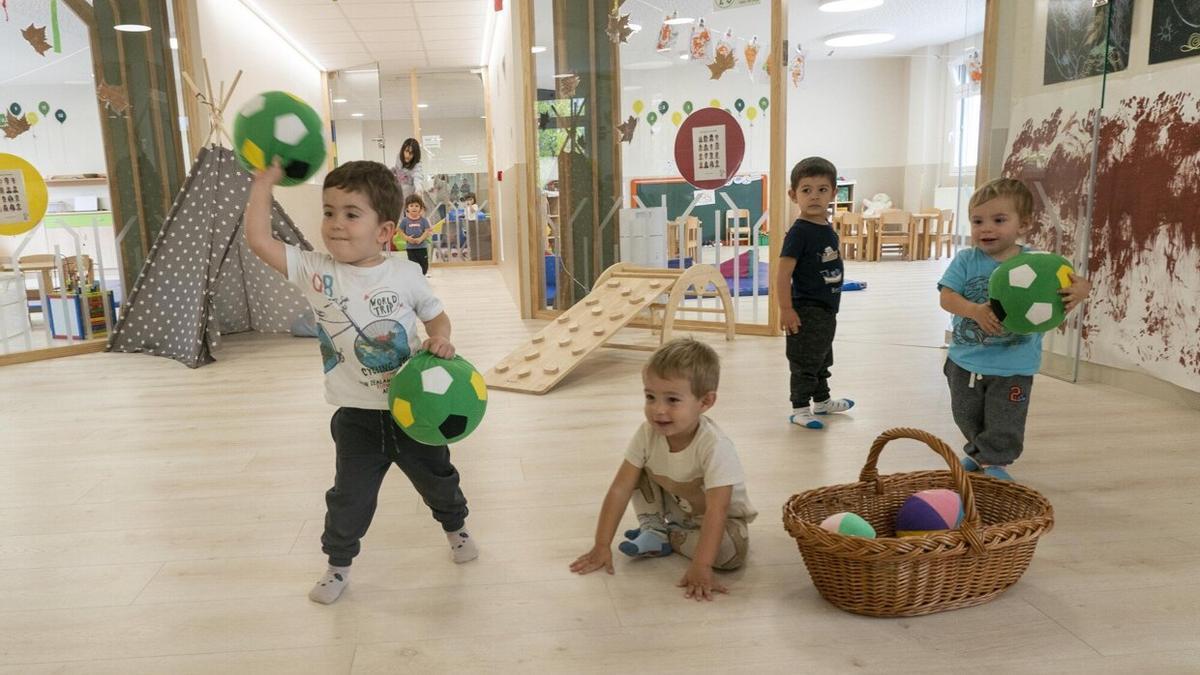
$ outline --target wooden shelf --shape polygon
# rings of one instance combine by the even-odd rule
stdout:
[[[68,178],[48,179],[45,181],[48,186],[77,186],[100,185],[106,185],[109,181],[104,177],[98,178]]]

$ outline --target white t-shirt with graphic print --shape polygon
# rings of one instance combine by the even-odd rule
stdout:
[[[288,280],[297,286],[314,309],[325,376],[325,399],[332,405],[368,409],[388,409],[387,394],[392,375],[421,345],[417,330],[417,321],[429,321],[443,312],[443,304],[434,295],[419,265],[401,257],[389,256],[377,266],[361,267],[340,263],[327,254],[303,250],[296,246],[286,245]]]
[[[746,523],[753,521],[758,513],[748,500],[744,482],[744,472],[732,443],[715,423],[706,416],[701,415],[699,427],[691,443],[680,452],[671,453],[666,436],[656,432],[648,422],[643,422],[630,441],[625,457],[632,465],[642,469],[671,496],[685,513],[700,518],[706,511],[706,489],[733,485],[727,517],[745,519]]]

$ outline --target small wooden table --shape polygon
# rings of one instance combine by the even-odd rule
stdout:
[[[935,223],[941,214],[936,209],[927,211],[916,211],[911,214],[913,225],[913,259],[928,259],[930,252],[930,237]]]

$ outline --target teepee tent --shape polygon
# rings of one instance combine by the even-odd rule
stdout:
[[[309,307],[298,289],[256,257],[244,240],[242,220],[251,180],[228,148],[214,145],[201,150],[145,262],[107,346],[109,351],[140,352],[170,357],[194,369],[215,360],[212,355],[221,335],[248,331],[287,332]],[[272,230],[282,242],[312,248],[277,202],[272,204]]]

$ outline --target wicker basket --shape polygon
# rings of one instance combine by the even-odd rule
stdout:
[[[1030,562],[1039,536],[1053,528],[1053,509],[1040,493],[1019,484],[965,472],[949,447],[937,437],[918,429],[896,428],[883,432],[873,443],[858,483],[819,488],[793,496],[783,507],[784,526],[795,539],[816,588],[829,602],[846,611],[873,616],[916,616],[977,605],[993,599],[1018,580]],[[894,537],[894,518],[905,499],[917,491],[935,488],[955,488],[964,500],[964,518],[959,530],[902,538]],[[885,444],[900,437],[922,441],[946,460],[950,471],[922,471],[879,476],[876,464]],[[835,534],[818,527],[827,516],[849,510],[868,520],[880,538],[872,539]]]

